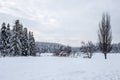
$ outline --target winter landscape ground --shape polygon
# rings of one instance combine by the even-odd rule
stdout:
[[[41,55],[41,57],[10,57],[0,58],[0,80],[120,80],[120,62],[119,64],[120,58],[120,54],[108,54],[108,59],[106,60],[104,59],[104,55],[100,53],[95,53],[97,54],[94,54],[92,59],[85,58],[79,57],[57,57],[51,56]]]

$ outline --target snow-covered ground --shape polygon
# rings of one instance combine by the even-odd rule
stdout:
[[[96,56],[95,54],[92,59],[83,58],[79,57],[75,58],[71,57],[58,57],[50,56],[32,57],[10,57],[0,58],[0,80],[120,80],[120,54],[109,54],[107,60],[105,60],[103,54],[97,54],[96,52]]]

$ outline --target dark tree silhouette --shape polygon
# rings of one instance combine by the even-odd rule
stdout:
[[[99,29],[98,33],[99,45],[100,50],[104,53],[105,59],[107,59],[107,53],[109,53],[110,52],[112,48],[111,44],[112,38],[112,34],[110,22],[110,17],[107,12],[105,15],[105,12],[102,16],[102,19],[100,23],[99,24]]]

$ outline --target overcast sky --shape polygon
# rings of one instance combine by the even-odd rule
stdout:
[[[11,24],[11,27],[13,25],[15,20],[19,18],[24,27],[26,27],[30,30],[34,32],[34,34],[36,41],[48,42],[52,42],[61,43],[67,45],[75,46],[79,46],[81,45],[81,41],[93,41],[95,44],[98,40],[97,34],[98,28],[98,24],[101,20],[101,17],[103,12],[107,12],[110,14],[111,18],[111,22],[113,37],[113,42],[120,42],[120,0],[0,0],[0,24],[2,24],[2,22],[6,22]]]

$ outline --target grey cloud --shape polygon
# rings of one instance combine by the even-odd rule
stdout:
[[[10,22],[15,19],[20,19],[25,26],[34,31],[34,35],[35,35],[37,41],[42,41],[59,42],[75,46],[79,46],[81,41],[83,40],[84,41],[92,40],[93,42],[97,42],[97,36],[98,24],[101,19],[102,13],[104,12],[108,12],[111,16],[111,23],[113,35],[113,42],[118,42],[120,41],[120,37],[117,35],[120,34],[119,29],[120,31],[120,25],[119,20],[120,22],[120,15],[119,17],[120,11],[120,4],[119,6],[120,1],[118,0],[0,0],[2,2],[0,5],[0,20],[1,22],[5,21]]]

